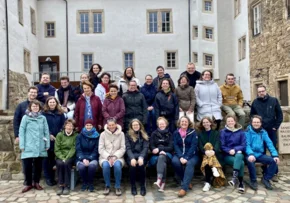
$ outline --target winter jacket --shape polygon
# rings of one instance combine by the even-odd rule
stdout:
[[[47,157],[47,153],[46,149],[50,149],[50,139],[48,125],[46,119],[43,115],[39,115],[38,117],[31,117],[27,115],[24,115],[21,121],[19,132],[19,148],[25,151],[21,152],[21,159],[29,158],[46,157]]]
[[[57,159],[63,160],[67,160],[72,158],[75,156],[76,152],[76,144],[77,132],[73,132],[70,136],[67,136],[64,130],[60,132],[59,132],[56,138],[55,144],[54,151],[56,158]]]
[[[14,134],[16,139],[19,135],[19,129],[21,121],[21,120],[25,114],[25,110],[26,111],[28,107],[30,102],[29,102],[28,98],[27,100],[22,102],[17,106],[14,114],[13,122]]]
[[[179,106],[182,110],[186,112],[187,111],[190,109],[192,111],[194,111],[196,100],[195,91],[194,93],[194,88],[188,85],[187,85],[184,87],[178,86],[175,91],[175,93],[178,99]]]
[[[220,85],[221,94],[222,92],[222,96],[223,102],[222,100],[223,105],[238,105],[242,106],[243,104],[243,94],[241,88],[236,84],[235,84],[231,86],[225,84],[221,86]]]
[[[102,117],[102,106],[101,102],[99,98],[93,94],[92,94],[90,98],[90,102],[92,109],[93,119],[94,123],[94,127],[98,128],[98,124],[102,126],[103,122]],[[84,95],[81,95],[81,96],[76,104],[75,113],[74,111],[74,116],[78,130],[81,130],[84,126],[84,122],[85,122],[84,118],[86,105],[86,100]]]
[[[55,87],[51,86],[53,85],[47,84],[39,84],[35,86],[38,88],[38,92],[37,99],[38,100],[43,103],[45,103],[47,98],[50,96],[55,96],[55,91],[56,91]],[[49,95],[45,96],[44,95],[43,96],[44,92],[48,92]]]
[[[76,159],[77,163],[78,161],[82,162],[85,159],[90,160],[88,161],[98,160],[99,156],[98,150],[99,142],[99,134],[96,130],[95,128],[94,128],[89,131],[88,131],[84,128],[83,128],[80,134],[77,136],[76,141]]]
[[[193,156],[197,154],[198,146],[198,137],[194,129],[188,129],[187,131],[186,138],[183,140],[178,130],[180,129],[178,129],[173,133],[174,143],[174,148],[175,154],[179,159],[182,158],[186,159],[187,160],[191,159]]]
[[[73,92],[74,92],[75,99],[75,103],[77,103],[78,100],[84,92],[83,91],[82,84],[78,85],[80,86],[75,87]]]
[[[98,85],[100,81],[100,80],[98,76],[97,76],[93,77],[92,79],[90,75],[90,79],[91,85],[92,83],[94,87],[92,91],[96,91],[95,90]],[[101,73],[97,74],[99,75]]]
[[[173,92],[166,93],[162,90],[158,92],[155,98],[155,108],[156,118],[162,116],[172,121],[173,120],[177,121],[179,117],[179,113],[178,100],[176,96]]]
[[[144,138],[142,136],[139,132],[139,136],[138,139],[134,142],[132,138],[131,138],[129,134],[126,134],[126,141],[125,146],[126,144],[127,163],[130,163],[131,160],[134,159],[138,160],[139,157],[141,157],[145,160],[147,160],[149,145],[149,140],[142,139]]]
[[[161,78],[158,76],[153,79],[153,84],[156,90],[158,91],[161,81],[166,78],[167,80],[168,78],[171,84],[171,87],[175,88],[174,82],[172,80],[169,74],[167,73],[165,73],[163,78]]]
[[[132,119],[136,118],[142,122],[144,124],[146,124],[147,120],[147,106],[146,101],[143,95],[143,94],[138,91],[134,91],[134,92],[127,91],[123,96],[122,98],[123,98],[125,106],[125,113],[124,122],[125,128],[127,127],[129,123]]]
[[[255,156],[256,159],[264,154],[265,154],[264,149],[264,143],[266,143],[267,147],[270,152],[272,157],[278,157],[278,153],[273,144],[271,140],[268,135],[267,131],[263,129],[260,130],[260,132],[255,132],[250,124],[247,128],[247,131],[245,132],[246,138],[246,153],[249,157],[251,155]]]
[[[125,113],[125,106],[124,101],[121,97],[117,96],[114,100],[108,97],[105,99],[102,108],[102,113],[104,120],[104,125],[106,124],[108,119],[113,118],[114,118],[117,120],[117,124],[119,124],[123,129],[123,120]]]
[[[122,78],[119,79],[121,80],[119,80],[117,85],[119,88],[119,95],[121,96],[128,91],[128,89],[129,81],[126,80]],[[134,77],[130,80],[132,81],[136,81],[138,89],[139,89],[141,85],[139,79]]]
[[[192,74],[190,74],[186,71],[185,71],[179,76],[186,75],[189,79],[190,80],[189,85],[192,86],[194,89],[196,85],[196,81],[200,79],[201,77],[201,73],[197,71],[196,71]]]
[[[68,111],[73,111],[75,108],[75,100],[74,89],[70,84],[67,89],[68,89],[69,93],[68,98],[67,105],[66,107],[70,110]],[[64,92],[65,92],[63,88],[61,86],[55,93],[55,98],[59,101],[60,105],[63,105],[64,99]]]
[[[150,138],[150,147],[151,151],[158,147],[159,151],[159,152],[163,151],[167,153],[172,153],[174,148],[173,145],[173,137],[171,133],[168,128],[164,130],[160,130],[158,127],[151,135]]]
[[[209,136],[208,133],[206,131],[202,131],[198,133],[199,143],[199,149],[203,155],[205,152],[204,147],[206,143],[211,143],[214,149],[216,155],[221,152],[220,145],[220,139],[219,132],[215,130],[211,130]]]
[[[144,96],[146,100],[147,106],[153,106],[155,97],[157,92],[157,91],[154,86],[153,84],[148,85],[148,84],[145,83],[141,88],[140,91]]]
[[[113,133],[108,130],[107,125],[105,125],[104,130],[101,134],[99,144],[99,155],[100,153],[99,161],[101,168],[104,161],[107,161],[109,156],[116,156],[118,161],[119,160],[122,164],[123,167],[124,165],[124,155],[126,151],[125,140],[125,136],[122,130],[121,126],[117,125],[117,130]]]
[[[220,135],[221,145],[221,149],[225,155],[226,154],[229,155],[229,151],[234,148],[235,152],[241,151],[244,152],[246,147],[246,139],[244,131],[243,131],[241,126],[240,125],[238,129],[230,130],[230,129],[226,127],[222,130],[221,129]]]
[[[263,98],[257,98],[253,101],[250,114],[251,116],[256,115],[258,115],[262,117],[262,127],[265,129],[271,129],[273,128],[278,129],[283,120],[283,114],[281,108],[281,107],[277,98],[267,95]]]
[[[106,97],[106,90],[102,84],[100,82],[97,87],[96,87],[94,92],[96,96],[97,96],[99,97],[102,104],[103,104]]]
[[[221,92],[217,84],[212,80],[210,81],[197,81],[197,83],[195,89],[196,98],[197,106],[197,120],[201,121],[200,120],[204,117],[207,116],[211,117],[214,116],[214,118],[218,120],[223,118],[222,117],[221,112],[222,98]]]

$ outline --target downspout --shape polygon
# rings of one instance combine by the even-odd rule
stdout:
[[[64,0],[66,4],[66,53],[67,57],[66,55],[67,59],[67,75],[69,72],[69,52],[68,37],[68,5],[67,0]]]
[[[7,0],[5,0],[5,10],[6,26],[6,44],[7,60],[7,70],[6,74],[7,80],[6,97],[7,97],[6,100],[6,109],[9,109],[9,71],[10,67],[9,60],[9,37],[8,32],[9,34],[8,25],[8,9]]]
[[[191,57],[192,59],[191,52],[191,0],[188,0],[188,30],[189,28],[188,32],[188,36],[189,44],[188,42],[189,46],[189,61],[187,62],[191,62]]]

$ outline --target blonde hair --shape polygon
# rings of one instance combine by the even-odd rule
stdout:
[[[142,136],[144,140],[148,141],[149,139],[149,138],[146,132],[142,123],[137,119],[134,119],[130,122],[129,127],[128,134],[133,141],[135,142],[137,141],[137,137],[132,127],[132,125],[135,121],[136,122],[139,124],[140,128],[141,136]]]
[[[169,124],[166,118],[164,117],[159,117],[156,122],[158,127],[159,121],[163,120],[165,122],[166,126],[166,128]]]

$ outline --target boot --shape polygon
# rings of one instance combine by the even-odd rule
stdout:
[[[237,179],[239,171],[234,170],[233,172],[233,176],[231,181],[228,182],[229,185],[233,187],[236,185],[237,181]]]

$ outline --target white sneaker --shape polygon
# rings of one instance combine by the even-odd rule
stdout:
[[[166,183],[161,183],[161,185],[159,189],[157,190],[160,192],[164,192],[165,184]]]
[[[212,170],[214,178],[215,177],[220,177],[220,175],[216,167],[213,167]]]
[[[203,191],[206,192],[210,190],[211,186],[210,184],[206,182],[203,188]]]

